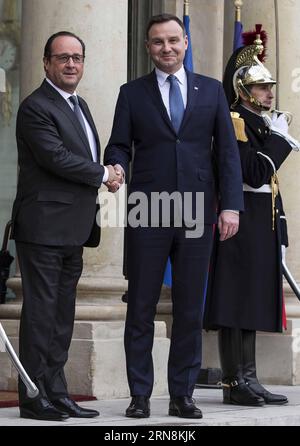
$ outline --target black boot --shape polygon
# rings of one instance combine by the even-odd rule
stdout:
[[[265,389],[259,382],[257,378],[256,369],[256,331],[242,330],[243,357],[243,374],[244,380],[251,390],[257,395],[263,398],[266,404],[272,405],[280,405],[285,404],[289,401],[286,396],[278,394],[274,394]]]
[[[264,399],[256,395],[244,382],[242,370],[242,343],[241,330],[230,328],[223,328],[219,330],[219,352],[222,371],[223,399],[223,404],[232,404],[246,406],[262,406],[264,403]]]

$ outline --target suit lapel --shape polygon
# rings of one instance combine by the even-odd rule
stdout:
[[[187,78],[188,89],[187,94],[187,106],[184,115],[182,123],[180,129],[181,132],[187,123],[191,115],[198,98],[200,97],[201,82],[197,76],[196,76],[192,73],[190,71],[186,70]]]
[[[86,103],[82,98],[78,96],[79,104],[90,126],[92,130],[96,141],[97,147],[97,153],[98,161],[100,161],[100,142],[97,130],[91,114],[88,107]]]
[[[81,139],[88,154],[90,159],[92,156],[88,140],[82,127],[73,111],[64,98],[45,80],[42,85],[45,89],[47,95],[50,99],[54,101],[56,106],[65,114],[72,124],[76,132]]]
[[[198,76],[191,72],[186,69],[188,89],[187,94],[187,105],[179,132],[180,133],[183,129],[187,123],[193,111],[193,109],[199,97],[201,97],[201,91],[202,85],[201,81]],[[147,91],[149,92],[151,98],[155,104],[167,125],[169,126],[174,133],[176,133],[163,102],[157,81],[156,75],[154,70],[145,78]]]
[[[145,84],[147,91],[149,94],[151,98],[161,115],[163,119],[170,128],[172,131],[176,133],[174,129],[171,121],[169,117],[161,96],[156,76],[155,70],[145,77]]]

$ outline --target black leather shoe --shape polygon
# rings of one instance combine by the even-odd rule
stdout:
[[[70,417],[67,413],[56,408],[47,398],[42,397],[27,403],[20,405],[20,417],[23,418],[42,420],[57,421],[63,421]]]
[[[274,394],[270,392],[261,385],[258,383],[249,383],[248,386],[255,394],[264,399],[265,403],[265,404],[272,405],[281,405],[286,404],[288,403],[288,399],[286,396],[278,394]]]
[[[137,418],[148,418],[150,415],[150,402],[149,397],[143,396],[133,396],[130,404],[125,413],[126,417]]]
[[[76,404],[71,398],[67,397],[62,398],[52,401],[53,405],[58,409],[67,413],[70,417],[81,418],[91,418],[101,415],[98,411],[90,409],[83,408]]]
[[[252,391],[246,383],[239,383],[236,381],[227,384],[223,383],[223,404],[229,404],[245,406],[263,406],[265,403],[264,399]]]
[[[169,415],[172,416],[177,416],[183,418],[202,418],[202,414],[201,410],[197,407],[196,406],[192,398],[186,396],[182,397],[170,398],[169,409]]]

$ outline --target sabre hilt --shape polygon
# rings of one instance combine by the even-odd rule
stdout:
[[[273,114],[275,112],[278,116],[282,114],[284,115],[287,121],[287,122],[289,126],[292,122],[293,118],[293,114],[291,112],[287,111],[283,111],[275,109],[273,109],[272,111],[271,109],[271,114]]]

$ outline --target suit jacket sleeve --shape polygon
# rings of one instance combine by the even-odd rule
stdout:
[[[215,158],[217,167],[218,183],[220,198],[220,210],[230,209],[244,211],[244,206],[242,180],[241,166],[238,147],[233,127],[228,105],[222,85],[219,83],[218,101],[215,121],[214,134],[214,144]]]
[[[86,157],[73,153],[71,147],[70,149],[64,146],[63,140],[51,116],[44,107],[32,100],[28,100],[21,105],[18,113],[17,124],[17,138],[21,138],[31,151],[35,160],[39,165],[53,174],[73,182],[85,184],[99,188],[101,185],[104,172],[104,167]]]
[[[125,90],[127,86],[122,86],[120,90],[119,96],[117,101],[111,136],[104,154],[104,165],[112,164],[110,165],[120,164],[124,169],[127,179],[128,177],[128,167],[132,157],[132,128],[129,102]]]
[[[276,135],[270,135],[265,141],[265,145],[255,147],[250,141],[244,142],[238,141],[244,182],[245,182],[252,187],[258,188],[267,183],[270,183],[271,177],[279,168],[291,151],[290,145],[282,138]]]
[[[271,134],[266,138],[263,146],[254,146],[250,139],[246,142],[238,141],[244,181],[252,187],[257,188],[270,183],[271,178],[275,171],[277,171],[291,152],[291,146],[280,136]],[[280,220],[281,242],[283,245],[288,246],[288,237],[287,224],[280,193],[277,199],[278,200],[277,204],[280,214]],[[246,124],[246,134],[247,132],[247,121]]]

